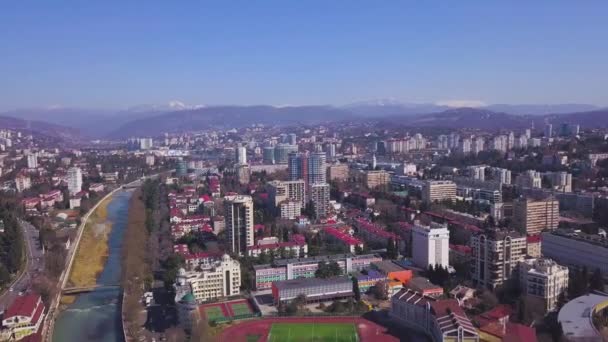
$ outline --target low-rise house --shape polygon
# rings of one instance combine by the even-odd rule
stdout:
[[[16,297],[4,313],[2,317],[2,328],[0,332],[0,336],[8,336],[8,340],[19,340],[31,335],[35,334],[39,331],[45,316],[45,307],[39,295],[32,293]]]

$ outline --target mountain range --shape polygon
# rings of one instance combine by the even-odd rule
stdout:
[[[414,127],[473,128],[484,129],[515,129],[529,127],[533,123],[538,126],[548,122],[556,124],[565,123],[577,123],[584,127],[597,126],[608,126],[608,110],[584,104],[532,105],[519,105],[499,104],[470,108],[456,108],[441,104],[423,104],[403,103],[389,99],[381,99],[354,103],[342,106],[273,106],[265,105],[243,106],[189,106],[177,101],[164,105],[141,105],[122,110],[88,109],[68,108],[22,109],[0,113],[4,120],[0,120],[0,128],[6,123],[15,126],[27,127],[55,135],[67,136],[80,134],[85,137],[104,138],[121,138],[137,136],[155,136],[165,132],[180,132],[210,128],[230,128],[247,126],[252,124],[283,125],[306,124],[354,120],[374,120]]]

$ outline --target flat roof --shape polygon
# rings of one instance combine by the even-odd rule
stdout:
[[[559,312],[558,319],[562,326],[563,333],[566,338],[576,340],[576,339],[601,340],[601,336],[595,328],[592,319],[592,314],[595,309],[602,309],[608,307],[608,296],[601,295],[592,293],[587,295],[581,296],[574,299],[565,304]]]
[[[373,266],[382,272],[386,273],[404,271],[406,269],[389,260],[382,260],[384,261],[376,262],[372,263]]]
[[[277,281],[272,284],[278,289],[303,288],[316,287],[324,285],[341,284],[347,283],[352,284],[351,279],[347,276],[337,276],[339,277],[324,278],[300,278],[291,280]]]
[[[280,259],[276,260],[271,264],[254,265],[254,269],[263,269],[273,267],[280,267],[285,266],[289,264],[297,264],[302,263],[306,264],[323,262],[323,261],[328,263],[333,261],[337,261],[344,260],[348,258],[355,260],[365,259],[370,258],[380,258],[380,256],[376,254],[365,254],[361,255],[347,254],[336,254],[332,255],[317,256],[302,258]]]

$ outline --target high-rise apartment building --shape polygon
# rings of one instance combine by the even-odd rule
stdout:
[[[308,159],[308,184],[319,184],[326,183],[326,157],[325,153],[321,152],[315,152],[311,153]]]
[[[483,151],[484,151],[485,145],[485,139],[482,137],[475,137],[472,143],[472,148],[471,152],[474,154],[477,154]]]
[[[324,217],[328,214],[330,195],[330,187],[328,183],[317,183],[309,185],[309,193],[310,201],[312,201],[315,210],[315,214],[316,218],[320,218]]]
[[[264,164],[274,164],[275,162],[275,148],[272,146],[264,146],[263,149],[262,153],[263,161]]]
[[[544,136],[547,138],[549,138],[553,137],[553,125],[551,124],[546,124],[544,130]]]
[[[38,166],[38,157],[36,153],[32,153],[27,156],[27,164],[28,168],[33,169],[37,168]]]
[[[367,188],[372,189],[381,186],[387,185],[390,181],[390,174],[383,170],[369,170],[365,172],[365,184]]]
[[[327,171],[328,173],[327,178],[331,181],[335,180],[339,181],[343,181],[347,179],[349,175],[349,168],[348,164],[343,164],[337,163],[339,164],[335,164],[328,166]]]
[[[495,150],[505,153],[508,151],[508,137],[505,135],[498,135],[493,138],[492,143],[492,149]]]
[[[230,252],[237,255],[245,255],[248,246],[253,246],[254,242],[253,215],[253,201],[250,196],[238,195],[224,197],[224,208],[225,228]]]
[[[242,165],[247,164],[247,151],[245,146],[237,146],[235,150],[235,160],[236,164]]]
[[[446,225],[433,223],[429,226],[420,225],[417,221],[412,230],[412,252],[414,265],[425,269],[431,266],[438,265],[444,267],[449,267],[449,231]]]
[[[308,153],[302,152],[294,152],[289,154],[288,159],[288,179],[291,181],[300,180],[300,179],[307,183],[308,183],[308,161],[309,163]]]
[[[500,168],[496,167],[492,167],[489,169],[490,173],[493,180],[501,184],[511,184],[512,180],[512,175],[510,170],[508,169]]]
[[[526,255],[526,238],[523,234],[496,229],[490,229],[471,237],[472,256],[471,259],[471,275],[473,280],[479,285],[491,288],[495,288],[511,277],[513,272],[517,269],[518,262],[523,260]]]
[[[540,172],[533,170],[527,170],[517,176],[516,180],[515,185],[522,188],[542,188],[542,176]]]
[[[289,155],[294,152],[298,152],[298,146],[296,145],[282,144],[277,144],[274,148],[274,160],[276,164],[286,164],[288,163]]]
[[[76,167],[73,167],[68,169],[67,174],[68,190],[71,195],[75,194],[81,191],[82,189],[82,172],[80,168]]]
[[[19,174],[15,179],[15,184],[17,192],[21,192],[30,188],[31,186],[31,180],[29,176],[21,174]]]
[[[473,165],[475,166],[471,166],[467,167],[467,172],[469,177],[475,180],[481,181],[485,181],[485,171],[487,167],[486,165]]]
[[[471,138],[467,137],[468,138],[463,138],[460,144],[460,147],[459,152],[463,154],[467,154],[471,153],[472,149],[472,142]]]
[[[513,224],[515,228],[519,230],[522,234],[535,235],[547,230],[553,230],[557,228],[559,223],[559,202],[553,198],[541,199],[522,198],[514,200],[513,204]]]
[[[440,201],[448,199],[454,200],[456,197],[456,190],[457,186],[453,181],[443,180],[428,180],[424,182],[422,193],[422,200],[427,203],[431,203]]]
[[[306,206],[307,201],[306,196],[306,188],[304,180],[285,181],[281,181],[275,180],[268,183],[269,198],[271,202],[276,207],[282,202],[288,200],[295,201],[299,203],[302,208]]]
[[[551,184],[551,188],[556,191],[563,192],[572,192],[572,174],[567,172],[561,171],[556,172],[547,172],[543,175],[549,180]]]
[[[519,276],[520,284],[524,294],[541,300],[545,305],[544,309],[547,311],[553,310],[556,306],[558,301],[559,295],[568,289],[569,272],[567,267],[558,264],[553,260],[546,258],[539,258],[537,259],[525,259],[519,262]]]

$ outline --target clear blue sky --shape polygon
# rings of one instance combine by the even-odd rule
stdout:
[[[195,1],[19,1],[2,1],[0,5],[0,109],[56,105],[88,107],[122,107],[179,100],[190,104],[342,104],[366,99],[389,98],[412,102],[433,102],[445,100],[479,100],[488,103],[584,103],[608,105],[606,86],[608,79],[608,1],[217,1],[210,3]]]

